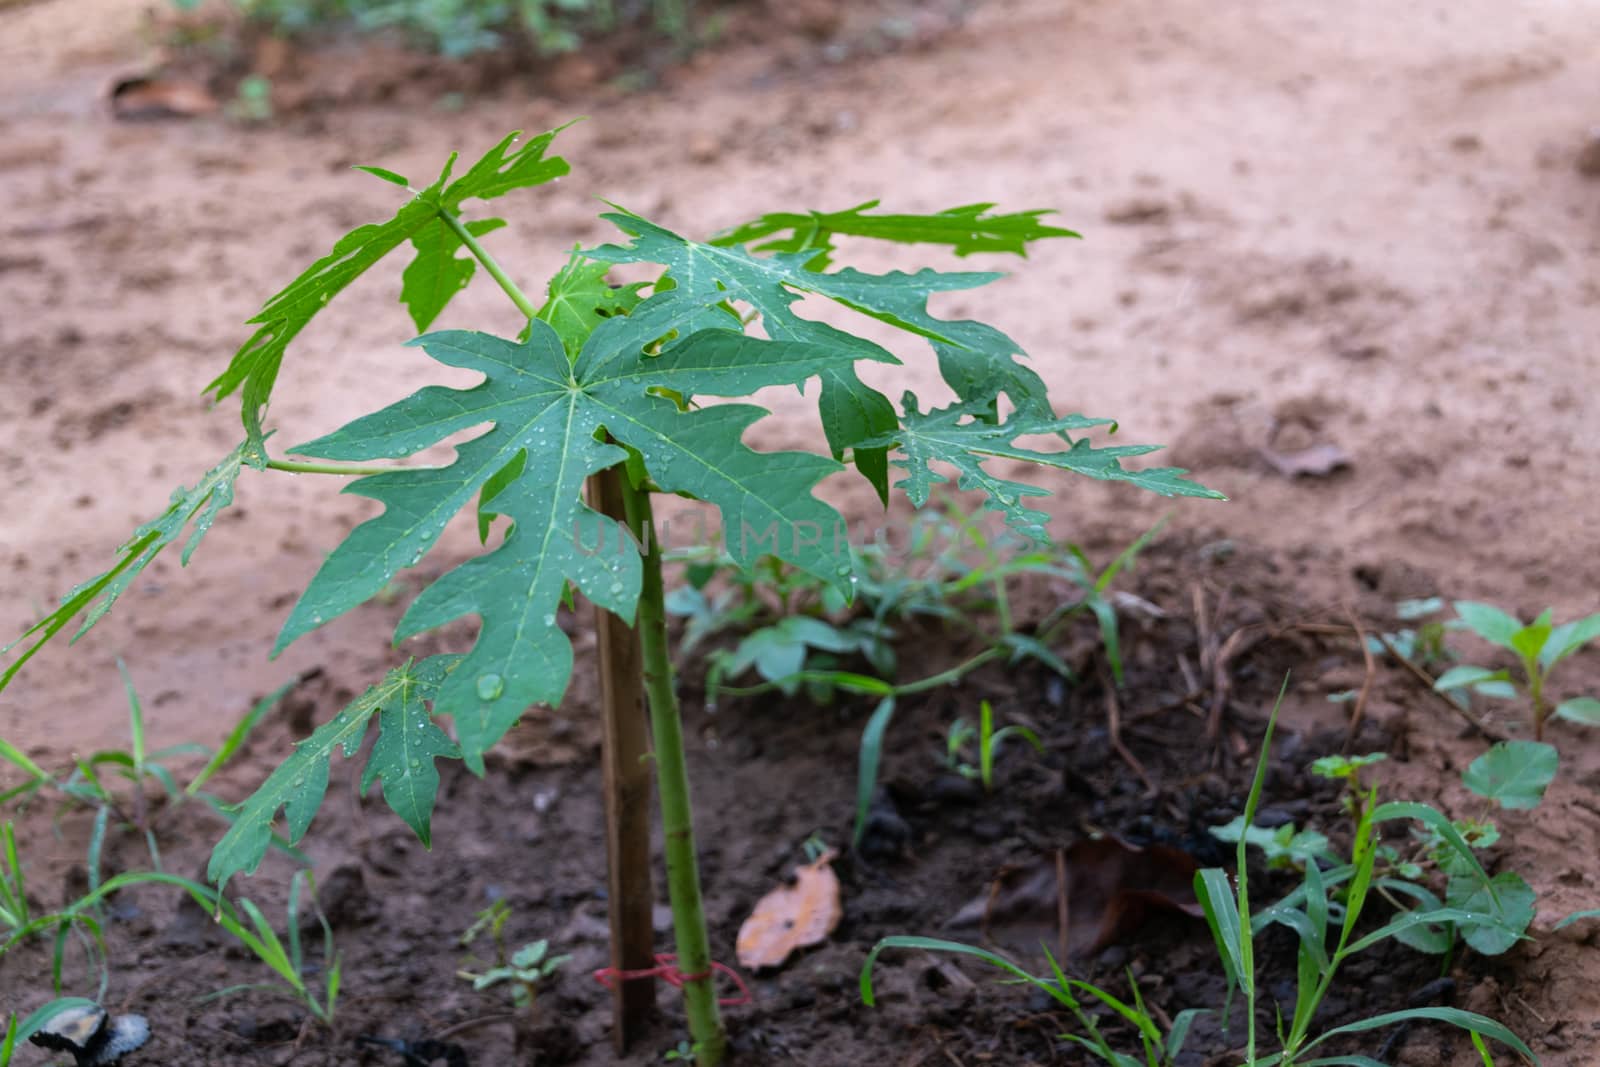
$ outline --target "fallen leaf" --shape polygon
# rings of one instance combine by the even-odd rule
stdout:
[[[752,970],[780,966],[796,949],[819,943],[827,938],[837,926],[842,916],[839,881],[830,864],[836,853],[830,850],[812,863],[796,869],[794,883],[777,888],[763,897],[741,927],[737,940],[737,955],[741,965]]]
[[[1262,448],[1259,454],[1281,475],[1290,479],[1301,476],[1324,477],[1336,471],[1353,465],[1353,459],[1339,445],[1328,443],[1285,452],[1279,452],[1269,448]]]
[[[189,80],[148,76],[135,76],[118,80],[110,89],[111,113],[119,119],[191,118],[210,114],[218,110],[218,101],[203,84]]]
[[[1152,911],[1173,911],[1198,917],[1203,913],[1191,887],[1197,864],[1185,851],[1165,846],[1137,847],[1110,836],[1084,840],[1020,866],[1004,870],[986,892],[964,905],[946,925],[982,928],[987,938],[1019,954],[1033,954],[1043,942],[1055,954],[1073,957],[1091,955],[1132,935]]]

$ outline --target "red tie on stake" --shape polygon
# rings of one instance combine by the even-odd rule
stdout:
[[[675,954],[656,954],[655,959],[657,966],[648,969],[626,970],[608,967],[596,970],[593,975],[599,983],[609,989],[615,988],[616,983],[651,978],[659,978],[675,988],[681,988],[688,982],[709,980],[715,973],[721,973],[729,977],[741,991],[739,997],[719,998],[718,1004],[725,1006],[736,1006],[751,1003],[752,995],[744,980],[733,968],[716,961],[711,961],[710,970],[696,974],[685,974],[675,966]]]

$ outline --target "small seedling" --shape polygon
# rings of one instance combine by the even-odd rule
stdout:
[[[1002,743],[1010,737],[1015,736],[1027,741],[1041,757],[1046,751],[1034,730],[1016,723],[995,730],[990,702],[984,699],[980,704],[979,725],[975,731],[964,719],[957,718],[950,726],[946,740],[946,763],[953,770],[966,777],[980,780],[986,793],[993,793],[995,757]],[[964,761],[963,754],[966,745],[976,738],[979,763],[976,767]]]
[[[511,955],[509,960],[482,973],[459,970],[456,976],[471,982],[475,991],[482,991],[500,984],[510,984],[513,1004],[520,1010],[532,1011],[537,987],[572,959],[569,955],[548,956],[549,942],[543,939],[524,945]]]
[[[16,845],[13,822],[7,821],[0,830],[0,843],[3,847],[3,854],[0,858],[0,922],[10,931],[29,925],[30,920],[25,877]]]
[[[528,943],[508,957],[503,928],[511,916],[511,906],[502,897],[478,914],[474,922],[457,940],[464,947],[470,947],[484,932],[489,935],[494,947],[493,964],[481,973],[463,968],[457,971],[457,976],[472,983],[475,990],[481,991],[497,984],[510,983],[513,1003],[519,1010],[531,1010],[538,985],[571,959],[570,955],[548,957],[548,942],[544,940]],[[477,963],[475,959],[469,958],[468,963]]]
[[[1521,677],[1507,670],[1465,665],[1453,667],[1438,678],[1434,688],[1445,692],[1468,689],[1490,697],[1507,698],[1523,693],[1528,701],[1535,740],[1542,740],[1544,726],[1550,715],[1584,725],[1600,725],[1600,700],[1592,696],[1579,696],[1553,703],[1549,687],[1550,674],[1558,664],[1600,637],[1600,613],[1555,626],[1551,609],[1544,611],[1534,622],[1524,625],[1517,618],[1492,605],[1458,600],[1454,605],[1458,618],[1454,625],[1468,629],[1481,638],[1514,654]]]

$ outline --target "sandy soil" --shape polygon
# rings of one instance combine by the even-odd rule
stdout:
[[[1527,4],[1247,3],[1219,22],[1213,4],[990,0],[960,25],[927,18],[916,48],[834,62],[851,44],[733,42],[637,96],[599,88],[559,99],[501,94],[455,112],[395,105],[333,111],[248,131],[221,121],[119,125],[101,109],[107,79],[147,63],[151,48],[140,13],[112,0],[47,0],[0,12],[0,341],[0,464],[9,472],[0,519],[0,635],[17,632],[67,588],[106,565],[120,540],[239,439],[234,405],[212,410],[197,390],[224,365],[258,304],[348,228],[392,210],[391,188],[347,171],[356,162],[425,175],[449,152],[590,115],[559,142],[575,174],[510,202],[494,248],[526,280],[547,277],[564,247],[609,236],[592,219],[600,195],[696,235],[781,207],[839,208],[881,195],[890,207],[933,209],[984,199],[1012,208],[1053,206],[1086,240],[1045,244],[1028,263],[980,262],[1016,275],[945,308],[982,314],[1024,343],[1064,409],[1119,417],[1128,440],[1171,442],[1170,457],[1234,499],[1172,505],[1123,490],[1064,483],[1054,505],[1061,535],[1132,531],[1171,510],[1175,529],[1254,543],[1295,561],[1306,604],[1332,604],[1359,593],[1487,598],[1527,615],[1550,605],[1563,617],[1595,609],[1600,580],[1597,422],[1600,186],[1573,166],[1594,111],[1592,76],[1600,9],[1550,0]],[[389,630],[383,606],[356,612],[267,662],[275,630],[324,554],[365,511],[321,479],[255,476],[184,573],[168,556],[77,649],[47,649],[0,699],[0,734],[30,750],[86,748],[120,739],[126,723],[113,657],[126,657],[145,691],[154,744],[216,739],[255,696],[312,665],[358,687],[384,664]],[[283,442],[302,441],[435,378],[433,365],[401,347],[410,324],[392,300],[398,264],[357,286],[291,352],[272,413]],[[1572,805],[1560,834],[1528,844],[1564,911],[1595,904],[1600,819]],[[1262,453],[1336,443],[1353,464],[1328,478],[1284,478]],[[482,285],[455,303],[440,325],[514,330],[514,313]],[[1593,797],[1596,769],[1570,728],[1557,739],[1575,759],[1568,800]],[[807,419],[781,410],[754,434],[773,447],[815,436]],[[937,376],[926,358],[892,385],[938,398]],[[1600,1001],[1573,988],[1572,1010],[1600,1020]],[[470,531],[446,538],[440,557],[466,552]],[[1591,656],[1566,682],[1600,679]],[[864,265],[908,264],[872,249]]]

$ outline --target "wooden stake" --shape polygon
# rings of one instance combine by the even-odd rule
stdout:
[[[598,607],[594,608],[598,646],[603,733],[602,756],[607,845],[611,967],[624,971],[648,970],[655,967],[650,839],[652,786],[647,715],[644,707],[640,645],[636,631],[625,621]],[[644,1031],[655,1009],[656,984],[654,977],[615,981],[613,989],[613,1044],[619,1056]],[[625,524],[623,469],[617,466],[592,476],[589,486],[592,507]],[[625,540],[616,550],[633,550]]]

